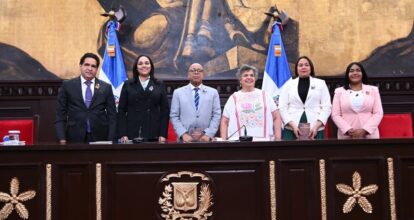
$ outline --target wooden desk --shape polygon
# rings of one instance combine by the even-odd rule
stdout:
[[[17,200],[26,207],[30,219],[83,220],[95,219],[114,220],[141,219],[147,220],[169,219],[160,215],[171,216],[182,216],[189,220],[194,213],[199,214],[198,219],[231,220],[279,220],[330,219],[334,220],[349,219],[357,220],[402,219],[414,219],[414,139],[383,139],[385,140],[313,141],[300,141],[233,143],[155,144],[151,143],[134,145],[73,145],[61,146],[53,144],[19,147],[0,147],[0,192],[11,194],[10,183],[16,189],[18,179]],[[372,205],[372,213],[366,213],[357,202],[353,208],[346,207],[347,214],[343,213],[344,204],[350,196],[336,190],[339,183],[345,184],[352,188],[360,187],[366,200],[358,199],[367,212]],[[17,213],[15,208],[7,219],[21,219]],[[170,215],[161,209],[163,205],[171,211]],[[20,194],[30,190],[36,191],[33,199],[31,193]],[[341,191],[356,194],[343,186]],[[0,208],[8,202],[1,201]],[[212,205],[207,202],[210,198]]]

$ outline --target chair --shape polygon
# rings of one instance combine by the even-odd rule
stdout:
[[[325,140],[326,139],[330,139],[330,130],[331,124],[330,126],[331,121],[330,123],[330,117],[324,127]]]
[[[169,122],[168,128],[167,141],[170,142],[176,142],[177,140],[177,136],[175,132],[172,124],[170,120]]]
[[[379,126],[380,137],[383,138],[412,138],[413,136],[413,118],[412,113],[394,113],[390,114],[384,114],[383,118]]]
[[[35,115],[32,117],[1,117],[0,120],[0,138],[2,138],[6,135],[7,135],[9,130],[19,130],[20,132],[20,141],[24,141],[29,145],[37,143],[38,137],[39,115]]]
[[[326,124],[325,125],[324,134],[325,132],[325,139],[337,139],[337,132],[338,130],[336,126],[331,117],[329,117]]]

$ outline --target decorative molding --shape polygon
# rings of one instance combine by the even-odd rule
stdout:
[[[237,80],[233,79],[231,80],[204,80],[203,83],[204,84],[211,87],[215,88],[217,90],[221,97],[223,97],[227,98],[233,93],[239,89],[239,84]],[[174,90],[178,88],[186,85],[189,83],[188,80],[182,80],[178,81],[165,81],[167,92],[168,95],[172,95]],[[261,85],[261,80],[260,80],[255,84],[257,85]]]
[[[50,164],[46,164],[46,220],[51,220],[52,218],[52,200],[51,202],[52,196],[52,165]]]
[[[374,85],[378,87],[382,95],[407,94],[414,95],[414,77],[376,77],[374,78],[370,78],[370,84]],[[227,80],[204,80],[204,84],[205,84],[214,88],[217,89],[220,95],[230,95],[239,89],[239,82],[235,79],[229,79]],[[334,77],[319,77],[325,80],[330,92],[332,96],[336,88],[343,86],[343,78],[336,76]],[[165,81],[167,88],[167,94],[172,95],[173,90],[184,85],[188,84],[188,80],[182,80],[178,81]],[[261,88],[262,79],[258,79],[256,83],[256,88]]]
[[[348,196],[349,196],[343,206],[342,210],[345,215],[351,212],[356,204],[357,204],[362,208],[365,213],[372,214],[373,208],[371,204],[366,197],[370,195],[375,194],[378,189],[378,185],[374,184],[369,185],[361,188],[362,183],[362,179],[358,171],[354,171],[352,178],[352,186],[347,185],[342,183],[336,184],[336,189],[340,192]]]
[[[167,220],[183,219],[208,220],[213,214],[212,206],[213,204],[213,193],[211,189],[212,181],[205,174],[188,171],[181,171],[176,173],[172,173],[161,179],[160,183],[163,190],[158,200],[159,209],[161,218]]]
[[[271,218],[272,220],[276,220],[277,218],[276,199],[276,190],[275,169],[275,161],[269,161],[269,172],[270,190],[270,195],[271,213]]]
[[[210,181],[209,177],[201,173],[197,173],[189,171],[180,171],[180,172],[169,174],[164,177],[161,181],[162,182],[169,181],[171,177],[172,178],[180,178],[184,175],[186,175],[190,177],[199,177],[204,181]]]
[[[56,81],[0,81],[0,97],[23,97],[27,98],[42,97],[53,97],[57,96],[60,87],[62,83],[61,79]],[[414,95],[414,77],[376,77],[374,78],[370,78],[370,84],[378,86],[382,95]],[[239,85],[238,80],[234,79],[213,80],[204,80],[204,84],[217,89],[221,97],[228,98],[231,94],[239,89]],[[331,95],[333,95],[335,89],[343,85],[341,76],[330,77],[329,75],[324,77],[319,77],[325,80],[330,91]],[[170,97],[175,89],[188,84],[188,80],[164,80],[166,85],[167,93]],[[261,88],[262,79],[258,79],[256,85],[257,88]]]
[[[394,173],[393,158],[387,158],[388,170],[388,182],[389,186],[390,204],[390,210],[391,220],[397,220],[396,210],[395,197],[395,190],[394,177]]]
[[[377,77],[375,78],[370,78],[369,83],[378,87],[380,91],[381,95],[399,95],[403,94],[408,95],[414,95],[414,77]],[[322,77],[326,82],[332,96],[335,89],[339,87],[343,86],[343,81],[342,77]]]
[[[0,97],[23,97],[28,99],[33,98],[39,98],[56,97],[59,89],[63,81],[9,81],[11,82],[4,81],[0,81]]]
[[[10,194],[4,192],[0,192],[0,202],[5,202],[4,206],[1,208],[0,213],[0,219],[3,220],[7,219],[11,213],[12,213],[15,209],[20,218],[25,219],[29,219],[29,212],[23,203],[24,202],[33,199],[36,195],[36,191],[32,190],[29,190],[22,193],[19,193],[20,187],[20,182],[18,178],[17,177],[13,177],[10,182]]]
[[[325,165],[325,161],[326,160],[323,159],[319,160],[320,181],[320,185],[321,203],[321,219],[323,220],[327,220],[327,206],[326,187],[326,178]]]
[[[102,199],[101,190],[102,185],[101,180],[101,165],[102,164],[98,163],[96,165],[96,220],[102,220],[102,204],[101,197]]]

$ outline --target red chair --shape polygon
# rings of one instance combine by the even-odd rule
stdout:
[[[330,136],[329,131],[329,126],[330,125],[326,124],[324,130],[325,135],[325,139],[330,139],[330,137],[329,134]]]
[[[7,135],[9,130],[19,130],[20,132],[20,141],[24,141],[29,145],[36,143],[37,143],[38,134],[39,116],[40,115],[36,115],[32,117],[19,118],[15,117],[0,118],[0,135],[1,141],[4,136]]]
[[[329,117],[326,124],[325,125],[324,134],[325,132],[325,139],[336,139],[337,137],[337,130],[336,126],[332,120],[331,117]]]
[[[175,132],[172,124],[171,121],[169,121],[167,139],[168,142],[176,142],[177,140],[177,136]]]
[[[411,113],[398,113],[394,114],[384,114],[384,116],[379,126],[380,137],[383,138],[412,138],[413,136],[413,118]]]

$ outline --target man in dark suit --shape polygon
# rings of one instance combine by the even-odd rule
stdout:
[[[95,78],[99,65],[99,57],[92,53],[85,53],[80,60],[80,66],[81,76],[74,78],[63,82],[58,95],[57,102],[56,120],[55,123],[57,139],[62,144],[69,142],[78,142],[105,141],[112,141],[115,139],[116,127],[116,107],[111,85]]]

